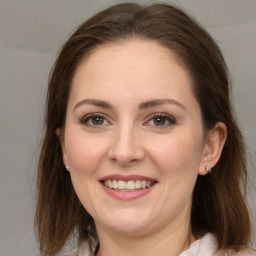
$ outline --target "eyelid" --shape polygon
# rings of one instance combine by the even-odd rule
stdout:
[[[108,122],[107,126],[108,125],[112,123],[108,120],[110,119],[105,115],[104,114],[95,112],[96,113],[91,113],[83,116],[80,120],[80,123],[86,125],[86,122],[87,124],[87,126],[96,126],[98,125],[89,125],[87,122],[90,118],[97,117],[103,118],[104,120]],[[104,125],[100,125],[98,126],[103,126]]]
[[[150,123],[149,122],[153,119],[159,117],[166,118],[166,119],[170,124],[168,125],[158,126],[158,128],[164,128],[177,123],[176,117],[175,119],[172,115],[165,113],[159,112],[161,113],[155,113],[148,116],[147,115],[147,120],[144,124]],[[155,126],[157,127],[156,124]]]
[[[159,113],[155,113],[151,114],[146,117],[146,122],[143,123],[144,125],[149,126],[155,126],[159,128],[165,128],[171,125],[176,124],[177,121],[176,120],[172,115],[165,113],[161,112]],[[91,126],[99,126],[97,127],[109,125],[113,124],[110,122],[109,117],[104,114],[96,112],[95,112],[83,116],[80,120],[80,123],[84,125]],[[151,120],[158,117],[163,118],[165,118],[168,123],[161,126],[162,125],[156,126],[158,125],[152,125],[148,123],[151,121],[153,121]],[[107,122],[107,124],[97,125],[89,124],[88,121],[89,120],[94,117],[99,117],[104,119],[104,122]]]

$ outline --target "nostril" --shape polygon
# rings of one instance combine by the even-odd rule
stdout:
[[[134,135],[136,135],[136,131],[133,129],[124,128],[126,129],[118,132],[121,132],[112,140],[112,144],[109,149],[108,154],[109,159],[113,162],[118,164],[122,166],[128,166],[144,159],[144,153],[142,145],[140,145],[140,141],[138,137]]]
[[[142,160],[142,158],[137,156],[135,153],[130,153],[128,154],[123,152],[119,152],[115,154],[109,154],[109,158],[112,162],[120,164],[122,166],[127,166],[133,164]]]

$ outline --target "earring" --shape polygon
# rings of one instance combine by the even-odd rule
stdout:
[[[65,164],[65,167],[68,172],[70,167],[69,166],[69,165]]]
[[[211,169],[209,166],[206,166],[205,169],[207,173],[211,173],[212,170]]]

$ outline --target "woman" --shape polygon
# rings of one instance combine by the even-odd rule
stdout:
[[[183,255],[256,255],[255,251],[247,249],[251,236],[251,227],[248,212],[240,187],[241,182],[246,181],[247,176],[245,147],[241,133],[236,123],[229,98],[229,81],[227,68],[221,52],[209,34],[184,12],[170,5],[157,4],[146,7],[128,3],[114,6],[99,13],[80,26],[63,47],[54,66],[49,84],[46,114],[46,131],[42,147],[38,172],[38,200],[35,218],[42,255],[55,255],[61,251],[69,238],[75,234],[80,248],[69,255],[89,256],[128,255]]]

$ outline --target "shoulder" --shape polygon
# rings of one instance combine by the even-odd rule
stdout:
[[[78,249],[76,249],[76,250],[69,253],[62,255],[65,256],[79,256],[78,251]]]
[[[204,256],[208,255],[208,256],[212,255],[217,256],[256,256],[256,251],[255,249],[247,248],[239,251],[231,250],[218,250],[218,243],[216,237],[211,233],[206,233],[204,236],[192,243],[188,251],[192,252],[193,256],[197,255],[197,256],[201,255]],[[182,254],[179,256],[183,256],[187,255],[186,252],[185,251],[184,255]]]
[[[79,248],[75,250],[63,255],[64,256],[93,256],[94,254],[95,249],[96,251],[97,244],[93,242],[90,245],[87,241],[83,242]]]
[[[216,252],[218,253],[214,254],[214,256],[256,256],[256,250],[254,249],[243,249],[245,250],[238,251],[238,252],[234,250],[230,250],[223,252],[224,251],[220,252]]]
[[[232,251],[228,252],[227,256],[256,256],[256,250],[252,249],[245,249],[243,250],[242,250],[238,252]]]

